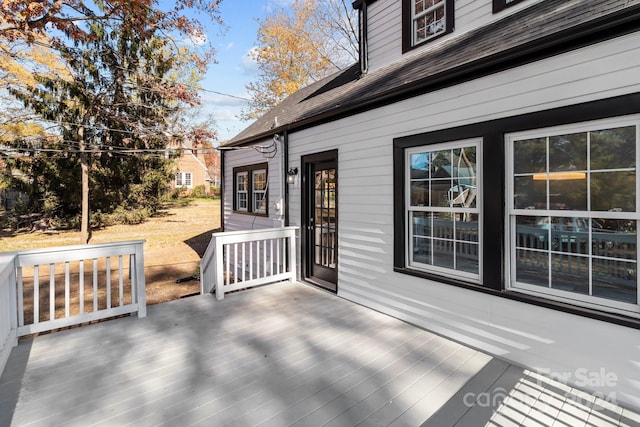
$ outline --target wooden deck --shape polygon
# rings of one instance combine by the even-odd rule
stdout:
[[[209,294],[149,307],[147,318],[129,317],[24,340],[13,351],[0,381],[0,426],[114,426],[135,425],[276,426],[299,425],[367,426],[480,425],[502,426],[526,424],[524,416],[515,420],[507,401],[498,408],[480,408],[462,404],[469,392],[479,394],[499,385],[515,390],[527,374],[504,362],[402,322],[305,285],[284,283],[233,294],[218,302]],[[611,406],[597,425],[633,425],[636,414]],[[596,412],[589,408],[574,417],[595,420]],[[562,405],[552,419],[562,421]]]

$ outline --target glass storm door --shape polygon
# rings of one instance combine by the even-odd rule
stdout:
[[[306,273],[307,279],[323,287],[333,291],[337,290],[338,243],[337,234],[338,229],[337,213],[338,209],[337,186],[337,161],[333,160],[315,162],[306,164],[306,219]]]

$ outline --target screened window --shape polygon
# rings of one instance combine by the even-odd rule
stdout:
[[[638,181],[636,167],[638,163],[638,118],[634,117],[552,128],[507,135],[508,169],[510,175],[508,189],[508,216],[511,245],[510,264],[510,287],[617,308],[637,311],[638,297],[637,264]]]
[[[234,168],[234,210],[238,212],[243,212],[252,213],[258,215],[268,215],[268,170],[266,162],[259,164]]]
[[[192,174],[189,172],[177,172],[175,175],[175,183],[176,187],[182,187],[191,188],[192,186]]]
[[[481,191],[479,179],[480,140],[469,140],[459,142],[439,144],[406,149],[406,200],[407,212],[407,253],[406,260],[408,267],[438,273],[455,276],[479,282],[481,277],[480,220],[480,209]]]

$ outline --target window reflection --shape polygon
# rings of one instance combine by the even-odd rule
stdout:
[[[443,269],[466,273],[466,277],[476,278],[479,274],[479,228],[477,158],[478,149],[476,145],[460,146],[449,144],[440,144],[431,150],[410,153],[407,158],[410,165],[408,189],[410,205],[409,210],[409,228],[412,251],[407,260],[410,266],[429,270],[432,266],[441,274]],[[447,145],[452,148],[441,149]]]
[[[636,213],[636,125],[614,128],[571,133],[513,141],[513,209],[531,211],[530,216],[519,210],[511,217],[515,233],[515,281],[522,283],[582,295],[589,295],[632,304],[638,304],[637,265],[637,221],[633,216],[625,217],[626,212]],[[559,211],[567,212],[558,216]]]

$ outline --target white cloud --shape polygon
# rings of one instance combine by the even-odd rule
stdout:
[[[230,42],[226,45],[225,49],[228,50],[232,49],[235,45],[234,42]]]
[[[240,118],[238,116],[238,112],[234,111],[230,109],[223,108],[221,109],[213,109],[212,111],[213,117],[217,122],[224,121],[240,122]]]
[[[247,101],[238,98],[243,98],[248,99],[248,94],[230,94],[234,96],[229,96],[222,94],[213,93],[209,92],[205,92],[202,97],[202,102],[208,104],[219,106],[226,106],[230,107],[243,106]]]
[[[258,65],[255,59],[255,55],[259,48],[253,47],[247,51],[243,56],[241,60],[241,65],[239,71],[249,75],[253,75],[257,74],[258,70]]]

